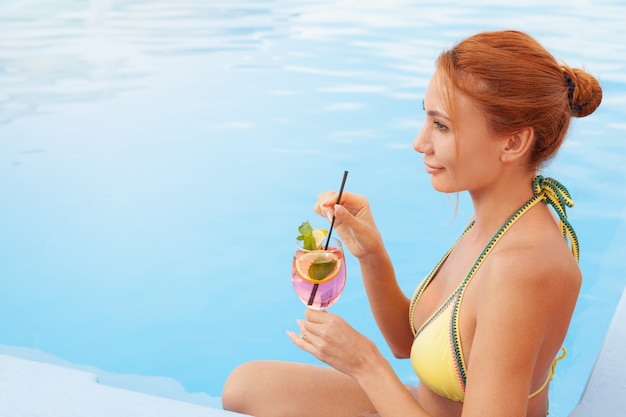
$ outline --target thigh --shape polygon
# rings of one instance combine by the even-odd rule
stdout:
[[[276,417],[284,416],[295,417],[322,417],[326,416],[339,417],[353,417],[374,412],[374,408],[358,384],[350,377],[331,368],[304,364],[270,361],[248,362],[235,369],[226,382],[222,395],[223,405],[225,409],[259,417],[269,416]]]

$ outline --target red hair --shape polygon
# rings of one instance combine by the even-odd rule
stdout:
[[[532,37],[519,31],[481,32],[462,41],[449,50],[442,53],[437,62],[438,72],[443,75],[442,80],[444,90],[448,96],[448,111],[454,121],[453,91],[459,91],[475,101],[487,116],[489,126],[495,134],[502,135],[514,133],[529,126],[533,128],[535,137],[529,160],[530,168],[537,169],[555,156],[565,137],[571,117],[584,117],[595,111],[602,99],[602,90],[597,79],[583,70],[560,65],[553,56]]]

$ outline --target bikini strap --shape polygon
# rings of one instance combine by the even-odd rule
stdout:
[[[565,347],[561,345],[561,354],[556,357],[553,361],[550,368],[549,374],[545,381],[539,388],[529,395],[528,399],[530,399],[538,395],[542,391],[544,390],[549,383],[553,378],[556,370],[557,362],[565,358],[567,351]]]
[[[567,189],[559,182],[551,178],[545,178],[539,175],[534,178],[533,183],[533,190],[535,197],[539,198],[546,204],[550,204],[556,211],[560,219],[560,226],[564,237],[569,239],[571,243],[571,250],[578,263],[579,259],[579,244],[578,239],[574,230],[567,218],[566,211],[566,207],[573,207],[574,203]]]

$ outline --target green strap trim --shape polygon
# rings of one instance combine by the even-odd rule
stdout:
[[[580,254],[579,243],[577,236],[573,228],[567,218],[566,211],[566,207],[573,207],[574,203],[568,191],[562,184],[555,180],[550,178],[545,178],[542,176],[536,176],[533,182],[533,191],[536,196],[540,196],[545,204],[550,204],[559,215],[561,230],[565,238],[570,240],[572,252],[578,263]]]

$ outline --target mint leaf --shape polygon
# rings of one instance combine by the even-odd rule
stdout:
[[[324,259],[326,260],[316,261],[310,265],[308,271],[309,277],[316,281],[320,281],[324,279],[332,272],[333,272],[337,265],[337,261],[333,259]]]
[[[309,236],[311,235],[313,230],[309,222],[307,220],[300,225],[298,229],[302,236],[305,237]]]
[[[298,229],[301,235],[297,236],[297,240],[303,240],[303,248],[307,250],[316,250],[316,244],[315,239],[312,234],[313,229],[307,220],[300,225]]]

